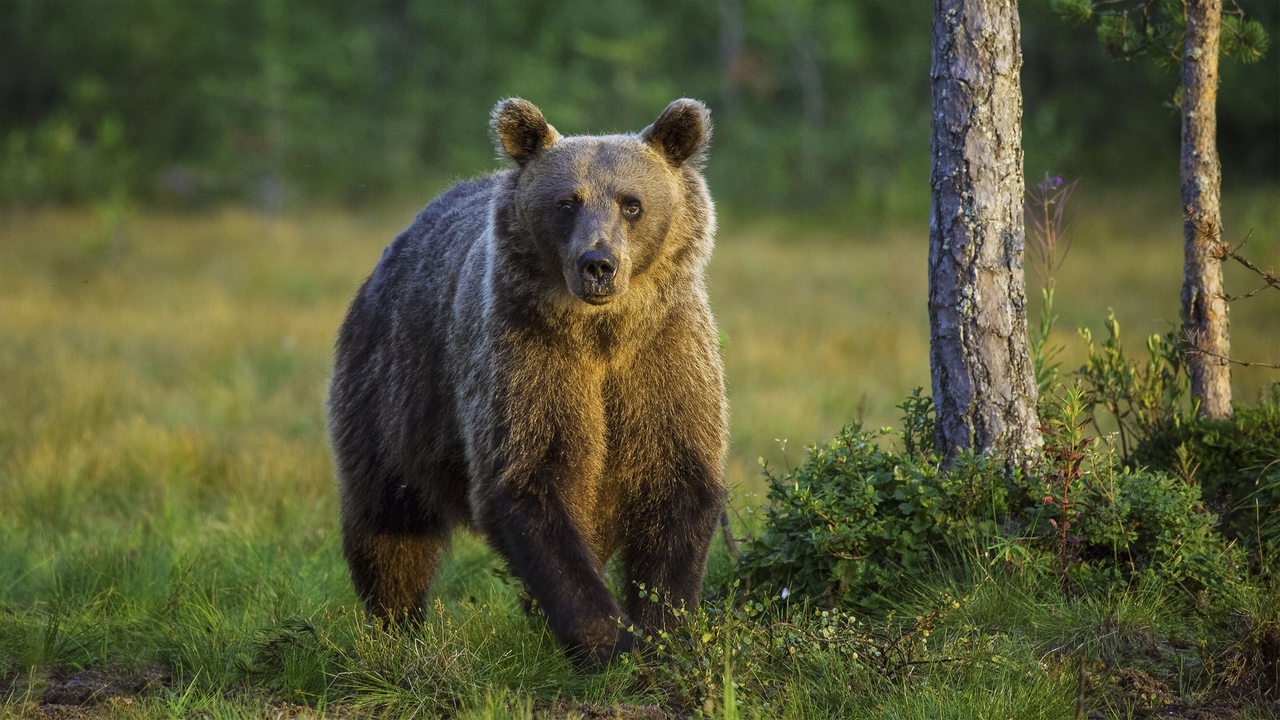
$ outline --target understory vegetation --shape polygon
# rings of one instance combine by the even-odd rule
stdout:
[[[1038,464],[1011,474],[980,457],[961,457],[945,472],[930,449],[930,401],[916,393],[904,405],[903,430],[884,443],[890,429],[870,433],[857,426],[845,428],[829,443],[811,446],[803,464],[769,476],[769,501],[757,535],[745,545],[737,569],[758,595],[821,610],[792,628],[803,653],[834,644],[844,648],[844,667],[874,668],[877,679],[921,672],[920,666],[963,666],[970,681],[1010,660],[1001,641],[1030,652],[1025,676],[1057,687],[1060,706],[1002,706],[996,717],[1201,717],[1272,717],[1280,708],[1280,604],[1274,566],[1278,528],[1273,497],[1280,485],[1280,429],[1275,425],[1280,389],[1228,422],[1173,416],[1139,440],[1148,463],[1118,453],[1115,436],[1090,436],[1083,433],[1105,390],[1078,378],[1042,404],[1046,449]],[[1203,447],[1234,453],[1207,485],[1196,478]],[[927,639],[940,630],[944,639],[929,647]],[[992,706],[972,706],[975,718]],[[1162,457],[1145,449],[1167,448]]]
[[[380,628],[358,609],[341,557],[322,406],[333,334],[354,288],[406,213],[271,218],[232,210],[198,215],[49,211],[0,218],[0,515],[0,717],[54,717],[869,718],[1263,718],[1280,716],[1280,519],[1280,388],[1259,374],[1232,421],[1197,420],[1169,335],[1119,329],[1156,292],[1140,275],[1164,243],[1135,238],[1128,263],[1105,255],[1115,244],[1089,244],[1089,218],[1079,220],[1071,265],[1096,268],[1079,286],[1114,289],[1115,314],[1085,304],[1069,266],[1061,273],[1040,353],[1045,454],[1038,463],[1011,475],[969,456],[944,473],[932,453],[932,403],[903,383],[927,377],[917,358],[927,326],[882,289],[918,248],[920,231],[893,231],[876,238],[806,239],[725,228],[710,287],[722,324],[734,412],[730,534],[716,540],[702,606],[676,609],[688,619],[681,629],[649,639],[648,652],[587,674],[567,661],[539,617],[524,613],[520,589],[478,538],[458,537],[432,591],[431,612],[413,628]],[[1243,357],[1265,357],[1276,336],[1274,300],[1259,296],[1232,317]],[[768,450],[779,423],[790,427],[805,453]],[[769,296],[840,310],[800,313],[763,302]],[[1082,316],[1100,331],[1072,337],[1058,330]],[[1115,266],[1128,266],[1130,286],[1106,284]],[[1251,244],[1258,258],[1274,257],[1272,239]],[[616,588],[664,603],[650,588]],[[742,470],[763,454],[763,476]],[[813,265],[818,252],[843,274]]]

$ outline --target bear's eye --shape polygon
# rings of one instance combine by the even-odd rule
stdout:
[[[557,211],[564,215],[571,215],[575,213],[581,204],[577,198],[570,197],[570,198],[561,199],[557,204]]]
[[[638,199],[631,198],[627,198],[622,201],[621,207],[621,211],[624,216],[632,219],[637,218],[641,215],[642,209],[642,205]]]

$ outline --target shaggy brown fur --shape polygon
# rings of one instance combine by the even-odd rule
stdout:
[[[656,630],[672,620],[659,604],[639,601],[630,589],[624,611],[601,577],[607,560],[618,553],[629,586],[641,583],[691,606],[699,595],[709,543],[726,494],[722,481],[727,415],[716,332],[705,292],[704,273],[713,246],[714,212],[701,172],[711,126],[706,108],[694,100],[676,100],[639,135],[561,137],[533,104],[514,98],[497,104],[490,122],[496,145],[517,167],[455,186],[430,204],[388,248],[354,300],[339,336],[329,402],[331,439],[339,475],[344,550],[357,591],[373,613],[398,619],[419,613],[439,556],[453,528],[464,523],[478,528],[528,588],[557,636],[576,657],[602,662],[634,647],[628,624]]]

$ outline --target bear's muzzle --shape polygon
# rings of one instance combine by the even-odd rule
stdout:
[[[618,273],[619,262],[612,252],[602,249],[593,249],[582,254],[577,261],[577,267],[580,283],[579,297],[590,304],[606,304],[620,289],[615,281]]]

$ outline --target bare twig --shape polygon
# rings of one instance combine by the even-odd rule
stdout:
[[[1246,258],[1240,255],[1233,250],[1229,256],[1244,266],[1257,274],[1264,280],[1266,284],[1262,289],[1268,286],[1275,289],[1280,290],[1280,277],[1272,270],[1263,271]]]
[[[1214,256],[1219,260],[1234,259],[1243,266],[1259,276],[1266,284],[1242,297],[1249,297],[1268,287],[1280,290],[1280,278],[1274,270],[1269,269],[1263,270],[1239,252],[1252,237],[1252,231],[1237,246],[1231,247],[1227,242],[1217,241]]]
[[[1230,364],[1242,367],[1259,367],[1280,370],[1280,363],[1276,363],[1252,361],[1245,361],[1234,359],[1204,347],[1197,339],[1193,333],[1184,330],[1183,337],[1188,353],[1200,354],[1217,360],[1222,364]]]
[[[1219,240],[1214,245],[1213,256],[1220,261],[1233,259],[1249,270],[1258,275],[1265,283],[1242,296],[1223,295],[1224,299],[1229,302],[1250,298],[1267,289],[1280,290],[1280,278],[1274,270],[1263,270],[1238,252],[1253,237],[1251,232],[1239,244],[1233,247],[1227,242]],[[1231,364],[1243,367],[1258,367],[1274,369],[1280,369],[1280,363],[1261,362],[1237,360],[1207,348],[1197,335],[1188,330],[1184,330],[1183,339],[1189,354],[1194,353],[1214,358],[1224,365]]]

